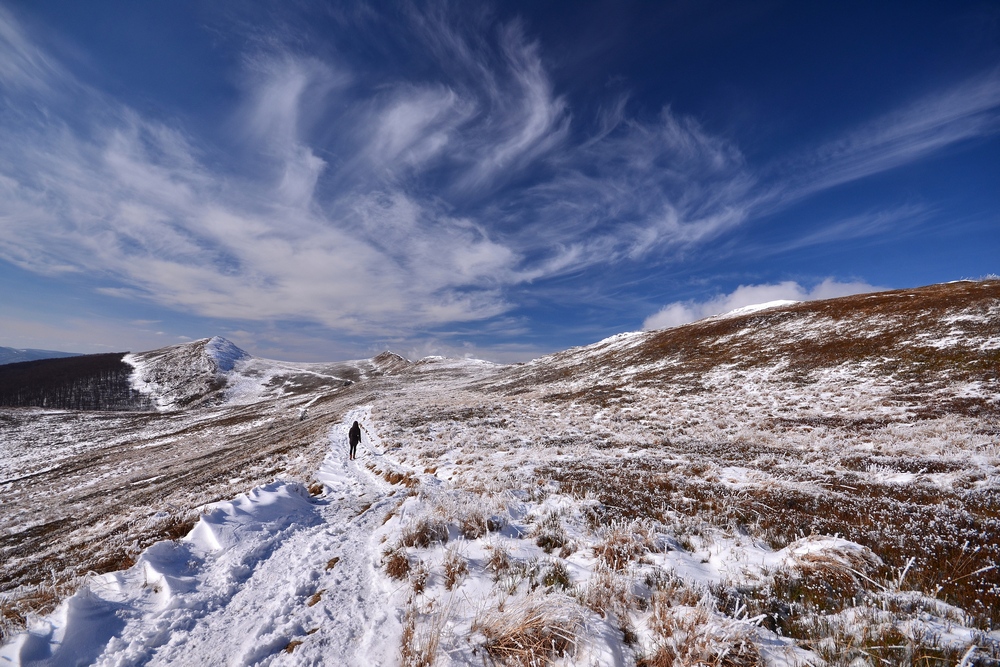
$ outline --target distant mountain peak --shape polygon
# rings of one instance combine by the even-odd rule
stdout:
[[[372,361],[379,370],[385,373],[389,373],[401,370],[411,365],[411,362],[402,356],[387,350],[372,358]]]
[[[237,346],[229,340],[219,336],[214,336],[205,343],[205,352],[215,363],[219,371],[225,372],[232,371],[238,361],[251,357],[251,355]]]
[[[373,358],[373,361],[380,362],[399,362],[410,363],[407,359],[396,353],[386,350]]]
[[[78,353],[74,353],[37,349],[28,349],[4,347],[0,347],[0,365],[4,364],[15,363],[44,359],[80,356]]]

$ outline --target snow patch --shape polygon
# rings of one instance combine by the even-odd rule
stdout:
[[[250,358],[249,354],[228,340],[219,336],[215,336],[208,341],[205,346],[205,352],[215,363],[219,371],[225,372],[232,371],[238,362],[245,359]]]
[[[744,306],[715,316],[711,319],[723,319],[740,316],[779,307],[794,305],[801,302],[796,300],[776,300],[772,301]]]

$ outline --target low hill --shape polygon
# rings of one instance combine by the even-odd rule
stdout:
[[[0,347],[0,365],[45,359],[69,357],[79,355],[75,353],[36,349],[21,349],[6,347]]]

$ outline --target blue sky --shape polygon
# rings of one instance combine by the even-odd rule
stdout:
[[[1000,10],[995,2],[601,2],[423,3],[75,2],[0,2],[0,345],[74,351],[143,350],[219,333],[260,356],[299,360],[358,358],[389,348],[413,358],[436,353],[515,362],[624,331],[674,325],[754,302],[831,297],[883,288],[903,288],[1000,272]]]

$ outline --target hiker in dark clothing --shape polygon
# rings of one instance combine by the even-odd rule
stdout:
[[[353,460],[356,458],[356,448],[361,439],[361,429],[358,422],[355,420],[349,431],[350,455],[350,459]]]

